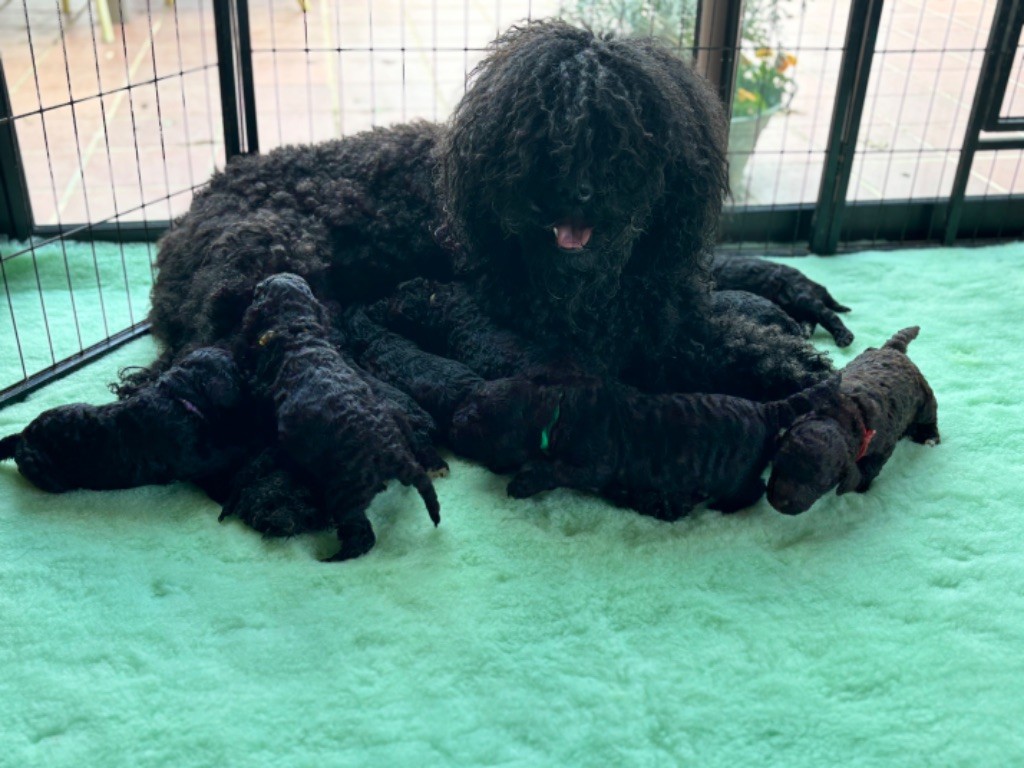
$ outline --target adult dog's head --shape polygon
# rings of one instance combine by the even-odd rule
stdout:
[[[442,193],[453,224],[473,264],[490,274],[495,303],[506,305],[506,314],[527,313],[533,326],[560,326],[572,332],[609,321],[606,312],[632,276],[656,294],[668,284],[706,290],[707,250],[713,239],[727,183],[724,120],[718,99],[708,85],[671,51],[652,39],[614,39],[557,22],[539,22],[512,29],[496,41],[456,111],[442,151]]]

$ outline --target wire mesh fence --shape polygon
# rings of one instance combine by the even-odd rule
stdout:
[[[0,357],[8,362],[0,382],[0,402],[144,328],[156,237],[235,150],[232,79],[252,74],[248,148],[316,141],[412,119],[445,120],[491,41],[514,22],[558,15],[601,31],[659,35],[713,79],[730,105],[730,199],[723,236],[763,252],[806,253],[825,188],[832,182],[828,161],[841,151],[850,163],[841,198],[846,214],[835,222],[841,248],[941,240],[944,212],[970,132],[971,114],[996,14],[1021,4],[1013,0],[898,0],[852,3],[846,0],[364,0],[0,0],[0,160],[0,231],[14,236],[1,242]],[[1024,191],[1024,144],[1010,136],[1005,148],[979,152],[968,169],[966,216],[957,233],[966,242],[1020,235]],[[833,115],[852,95],[841,74],[856,56],[855,10],[876,3],[880,10],[870,36],[874,63],[859,73],[862,103],[852,145],[844,147]],[[1024,55],[1018,30],[997,112],[1002,122],[1024,128]]]

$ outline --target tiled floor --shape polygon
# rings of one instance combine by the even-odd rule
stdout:
[[[99,40],[94,7],[85,0],[71,0],[71,14],[62,16],[58,0],[0,0],[0,46],[37,223],[73,224],[85,221],[167,219],[185,211],[194,188],[224,162],[211,0],[125,0],[124,22],[109,45]],[[465,75],[497,32],[519,19],[557,13],[558,0],[311,0],[306,14],[296,0],[252,0],[250,10],[261,150],[289,142],[318,140],[410,118],[444,119],[462,93]],[[850,193],[855,201],[945,196],[951,186],[995,2],[991,0],[894,0],[886,4]],[[816,199],[850,0],[780,0],[779,46],[799,58],[794,72],[797,90],[788,110],[771,117],[735,191],[738,202],[760,205],[810,201]],[[967,191],[972,195],[1024,193],[1022,152],[980,154]],[[1020,51],[1004,112],[1024,115],[1024,86]]]
[[[994,0],[894,0],[885,4],[848,198],[860,201],[947,197],[951,189],[995,5]],[[808,1],[803,11],[784,16],[779,36],[785,48],[797,54],[797,92],[787,115],[774,117],[760,139],[746,175],[745,201],[754,204],[780,204],[816,199],[840,63],[849,3]],[[980,154],[976,160],[967,190],[969,195],[994,195],[1024,192],[1024,165],[1021,151]],[[1017,66],[1006,101],[1016,100],[1015,114],[1024,114],[1024,80],[1020,79],[1022,53],[1018,48]]]

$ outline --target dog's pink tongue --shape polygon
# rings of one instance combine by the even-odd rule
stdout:
[[[558,246],[563,249],[568,250],[579,250],[586,246],[590,239],[593,231],[592,227],[580,226],[571,222],[561,222],[555,225],[554,230]]]

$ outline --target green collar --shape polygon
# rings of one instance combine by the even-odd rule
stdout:
[[[560,404],[555,407],[551,419],[541,432],[540,447],[542,452],[548,452],[550,445],[550,433],[554,428],[560,416]]]

